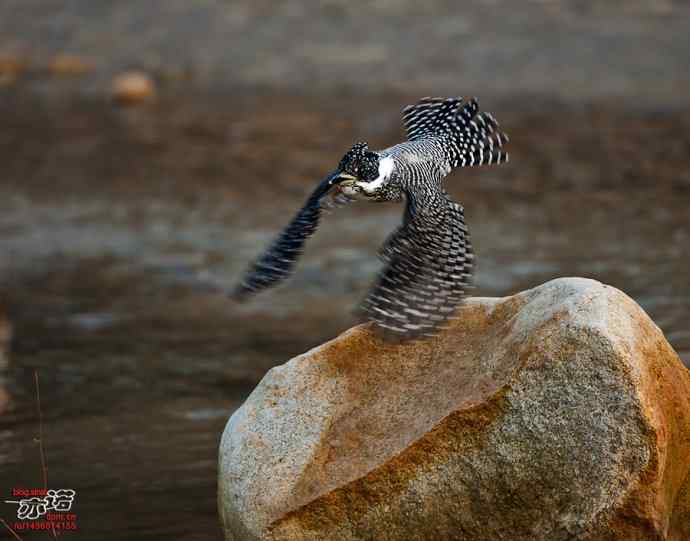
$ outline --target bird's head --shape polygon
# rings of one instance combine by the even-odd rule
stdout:
[[[393,159],[388,157],[383,158],[377,153],[369,150],[367,143],[363,142],[358,142],[344,155],[332,177],[332,184],[337,184],[343,191],[349,195],[360,193],[367,195],[374,195],[381,187],[384,182],[390,177],[393,167]]]
[[[340,172],[340,177],[344,180],[356,180],[364,182],[370,182],[374,180],[378,177],[379,157],[377,153],[370,151],[366,142],[357,142],[352,147],[343,157],[340,162],[338,168]]]

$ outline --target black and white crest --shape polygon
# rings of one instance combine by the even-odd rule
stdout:
[[[366,143],[357,143],[345,154],[336,170],[322,181],[284,231],[252,266],[234,294],[239,299],[278,283],[290,274],[307,238],[316,230],[325,196],[343,188],[362,191],[378,201],[407,201],[402,225],[390,235],[380,253],[385,265],[362,305],[363,312],[380,327],[406,337],[433,335],[452,318],[471,284],[474,257],[462,207],[451,199],[443,188],[443,180],[454,168],[507,162],[508,156],[503,148],[508,139],[492,116],[480,111],[476,99],[465,102],[460,98],[425,98],[403,110],[403,121],[408,137],[407,141],[380,151],[370,151]]]
[[[375,153],[370,151],[366,142],[356,142],[353,146],[342,158],[339,165],[340,170],[360,180],[368,182],[376,179],[379,173],[379,156]]]

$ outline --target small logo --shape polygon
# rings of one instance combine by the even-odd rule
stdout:
[[[36,529],[47,530],[77,530],[76,514],[70,513],[76,496],[76,491],[72,489],[35,489],[13,488],[12,496],[20,499],[9,499],[4,501],[5,503],[18,505],[17,512],[17,521],[13,524],[16,530]]]

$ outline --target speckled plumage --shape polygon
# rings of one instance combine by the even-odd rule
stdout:
[[[418,102],[403,109],[403,118],[408,140],[385,150],[370,151],[365,143],[358,143],[344,156],[335,172],[323,180],[285,230],[253,265],[235,292],[236,297],[241,298],[275,284],[290,274],[307,238],[315,231],[323,205],[344,203],[357,199],[376,201],[407,201],[403,222],[389,237],[380,252],[385,265],[373,287],[362,304],[363,311],[381,327],[406,336],[430,335],[452,316],[470,284],[473,264],[472,249],[462,207],[451,200],[442,187],[442,180],[456,167],[507,162],[508,157],[502,148],[508,137],[497,130],[498,124],[488,113],[480,112],[476,99],[465,102],[460,98],[424,98]]]

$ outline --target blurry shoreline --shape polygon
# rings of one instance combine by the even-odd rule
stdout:
[[[432,0],[421,6],[409,0],[387,0],[365,3],[324,2],[317,4],[290,2],[279,4],[265,0],[229,3],[222,0],[191,2],[156,0],[136,5],[78,0],[68,4],[35,0],[7,0],[0,8],[0,58],[15,58],[14,65],[31,78],[50,72],[62,80],[81,76],[80,91],[92,96],[107,95],[113,78],[126,70],[141,70],[164,82],[227,92],[256,92],[267,88],[278,94],[380,93],[418,95],[463,93],[510,100],[517,96],[552,97],[575,104],[609,99],[627,101],[630,106],[687,106],[690,93],[687,53],[690,48],[690,7],[686,2],[638,0],[615,5],[601,0],[578,2],[555,0],[514,3],[507,0],[474,0],[458,4],[450,0]]]

